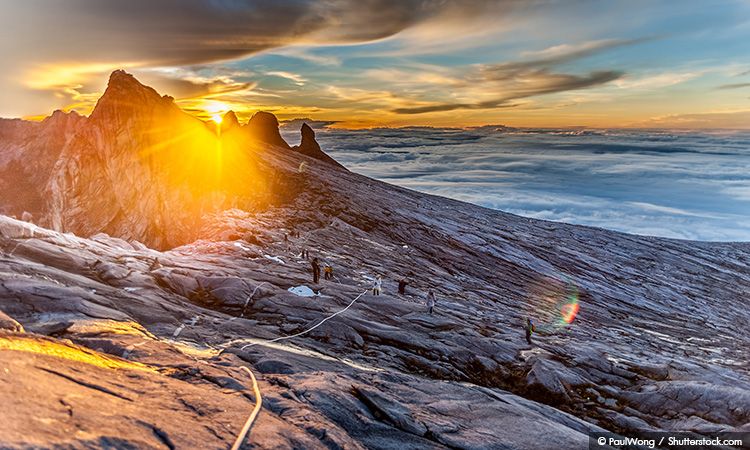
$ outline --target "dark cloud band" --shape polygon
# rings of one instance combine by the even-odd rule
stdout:
[[[536,82],[528,86],[498,87],[506,91],[502,96],[494,99],[477,103],[444,103],[408,108],[397,108],[392,111],[398,114],[419,114],[431,112],[442,112],[463,109],[484,109],[511,108],[519,105],[511,101],[541,95],[583,89],[605,84],[623,76],[625,72],[617,71],[597,71],[584,75],[555,74],[545,70],[535,72]],[[503,75],[503,81],[513,81],[515,76],[529,77],[528,73],[523,74],[518,73],[514,75],[510,74]],[[485,80],[485,82],[498,81],[496,80]]]
[[[44,60],[128,60],[154,64],[186,65],[231,59],[298,42],[314,44],[356,43],[389,37],[410,27],[444,17],[446,12],[459,11],[464,18],[477,17],[515,2],[423,0],[333,0],[313,1],[291,0],[130,0],[126,1],[72,0],[64,2],[52,0],[29,0],[4,4],[0,22],[0,35],[14,42],[13,46],[0,44],[0,51],[37,56]]]

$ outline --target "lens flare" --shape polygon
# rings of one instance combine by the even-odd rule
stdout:
[[[527,289],[528,294],[527,301],[527,317],[531,318],[537,326],[538,331],[549,332],[570,326],[578,315],[580,308],[578,288],[571,282],[549,277],[545,277],[532,282]]]
[[[562,322],[569,325],[573,322],[577,315],[580,307],[578,300],[577,291],[576,294],[568,296],[567,302],[562,305],[560,309],[561,317]]]

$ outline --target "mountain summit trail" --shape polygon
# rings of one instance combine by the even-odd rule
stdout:
[[[0,123],[0,171],[17,185],[17,195],[4,195],[0,223],[0,394],[5,405],[0,415],[0,448],[229,448],[248,429],[243,448],[318,449],[586,449],[593,431],[669,430],[708,434],[723,431],[747,431],[750,420],[749,319],[750,244],[693,242],[630,235],[607,230],[535,220],[389,185],[343,169],[322,152],[311,129],[303,129],[300,146],[290,146],[280,138],[276,117],[265,112],[244,125],[228,117],[220,127],[197,120],[128,74],[117,72],[90,118],[58,112],[41,123]],[[528,318],[537,327],[529,346],[524,333]],[[284,345],[244,345],[290,338]],[[313,280],[313,257],[324,276]]]

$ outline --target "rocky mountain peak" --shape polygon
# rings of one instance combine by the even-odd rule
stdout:
[[[235,112],[230,110],[222,116],[221,127],[221,131],[225,131],[239,127],[241,126]]]
[[[144,85],[137,80],[133,75],[128,73],[123,70],[115,70],[110,76],[107,89],[101,99],[102,100],[117,96],[129,95],[135,95],[153,100],[161,99],[161,96],[152,88]]]
[[[132,75],[122,70],[115,70],[110,76],[107,88],[97,103],[90,117],[93,121],[126,119],[141,112],[152,112],[156,107],[172,105],[172,97],[161,97],[153,88],[143,85]]]
[[[257,211],[294,200],[303,185],[298,170],[302,156],[293,152],[281,136],[277,118],[269,112],[257,112],[245,126],[240,124],[235,113],[230,111],[223,116],[221,127],[232,136],[217,135],[215,124],[208,124],[181,110],[169,97],[161,95],[122,70],[111,73],[107,88],[89,118],[58,110],[43,122],[9,121],[0,124],[0,188],[8,195],[0,205],[0,212],[19,215],[28,210],[39,225],[87,236],[102,232],[128,239],[136,239],[154,248],[172,248],[195,240],[212,214],[232,208]],[[318,148],[311,130],[305,133],[307,146]]]
[[[307,123],[303,123],[301,127],[301,140],[299,145],[292,147],[292,149],[308,156],[342,168],[344,167],[320,149],[321,148],[315,137],[315,132]]]
[[[749,244],[711,243],[634,236],[601,229],[525,218],[387,184],[311,159],[327,160],[310,125],[301,125],[301,143],[291,151],[279,135],[277,118],[262,112],[227,138],[124,73],[116,73],[92,120],[82,119],[72,136],[37,122],[0,121],[0,213],[19,215],[24,222],[0,215],[0,376],[0,448],[103,448],[227,448],[261,396],[251,395],[246,369],[257,374],[264,405],[252,432],[252,445],[264,448],[514,448],[587,448],[592,432],[639,434],[646,430],[696,433],[747,432],[750,407],[749,334],[732,332],[750,325],[747,310]],[[311,277],[310,261],[303,251],[335,270],[334,279]],[[73,114],[54,113],[47,122],[75,120]],[[533,338],[521,326],[532,317],[536,326]],[[430,294],[437,296],[436,305],[428,310]],[[383,290],[371,295],[374,279]],[[70,433],[85,424],[86,433]]]
[[[313,143],[317,146],[317,141],[315,141],[315,132],[307,123],[303,123],[301,127],[301,143],[303,146],[306,142]]]
[[[291,148],[281,136],[279,129],[279,122],[275,115],[271,113],[263,111],[257,111],[245,126],[245,129],[253,139],[264,143],[284,148]]]
[[[55,110],[53,114],[45,118],[42,122],[46,127],[61,128],[66,128],[74,126],[85,118],[75,111],[65,112],[61,110]]]

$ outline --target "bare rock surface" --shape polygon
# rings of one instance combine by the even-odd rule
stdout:
[[[301,127],[301,137],[300,144],[291,148],[296,151],[316,159],[323,161],[343,169],[343,166],[324,152],[321,149],[315,138],[315,132],[307,123],[303,123]]]
[[[343,170],[285,147],[269,145],[252,151],[264,177],[253,192],[222,190],[243,193],[213,209],[199,209],[202,218],[184,229],[208,196],[190,194],[190,185],[162,184],[145,168],[125,184],[104,188],[85,171],[133,162],[133,133],[175,108],[171,100],[143,89],[143,103],[153,103],[151,113],[124,112],[116,106],[119,86],[88,121],[104,120],[117,126],[79,130],[68,140],[57,160],[68,178],[59,198],[63,221],[89,231],[76,234],[0,216],[0,395],[7,406],[0,413],[1,448],[229,448],[256,401],[249,378],[239,367],[248,366],[258,378],[265,404],[245,448],[431,448],[492,449],[587,448],[590,431],[676,430],[706,433],[747,429],[750,411],[748,361],[748,305],[750,245],[739,243],[700,243],[628,235],[605,230],[533,220],[395,187]],[[333,279],[313,283],[304,250],[334,268]],[[571,324],[564,323],[559,301],[573,297],[580,309]],[[527,316],[539,324],[533,345],[527,345],[522,327]],[[142,194],[119,190],[146,181],[157,183]],[[427,312],[426,298],[431,289],[438,299],[433,315]],[[70,142],[91,142],[90,152],[74,152]],[[371,294],[376,277],[383,276],[382,296]],[[283,192],[283,200],[266,201],[263,192]],[[302,297],[289,289],[303,286],[317,294]],[[112,207],[114,191],[131,203]],[[83,203],[102,188],[100,203]],[[401,278],[408,282],[404,296],[396,292]],[[245,131],[233,125],[224,139]],[[94,149],[110,152],[100,162]],[[312,329],[299,337],[268,342]],[[103,210],[92,218],[91,206]]]
[[[23,374],[3,392],[21,392],[37,376],[50,401],[15,410],[33,416],[60,410],[49,421],[50,431],[1,433],[9,447],[102,444],[160,447],[167,439],[178,448],[194,448],[199,440],[210,448],[225,448],[253,405],[247,377],[236,369],[245,364],[259,376],[266,405],[250,440],[262,448],[543,448],[550,435],[564,448],[586,448],[590,430],[662,429],[701,432],[738,429],[748,422],[746,347],[732,329],[747,318],[735,300],[747,285],[747,249],[742,244],[707,244],[639,238],[594,229],[538,222],[390,187],[347,173],[328,180],[322,170],[316,190],[328,195],[301,195],[299,204],[255,214],[234,210],[217,216],[203,235],[223,237],[230,228],[252,236],[251,240],[203,240],[162,253],[102,235],[86,240],[4,217],[0,221],[3,312],[26,328],[28,339],[68,340],[98,355],[142,364],[150,370],[131,379],[128,367],[104,367],[61,359],[52,365],[61,375],[40,369],[38,351],[14,348],[11,369]],[[581,311],[572,326],[535,335],[535,347],[524,343],[521,320],[538,306],[528,295],[534,279],[563,273],[580,288]],[[134,401],[101,392],[101,400],[78,408],[111,408],[123,402],[116,419],[85,415],[77,423],[65,418],[70,385],[103,387]],[[267,345],[261,341],[304,331],[369,289],[377,274],[385,276],[383,296],[364,295],[350,309],[302,337]],[[390,224],[368,214],[372,207],[357,209],[357,185],[363,193],[389,189]],[[303,247],[335,268],[335,280],[311,284],[308,261],[299,256]],[[662,261],[659,270],[641,271],[626,252]],[[699,269],[717,284],[709,301],[700,281],[689,275]],[[438,292],[436,313],[427,315],[424,297],[429,288]],[[288,291],[293,286],[308,286],[321,295],[303,298]],[[344,184],[352,204],[330,205]],[[406,296],[396,295],[396,281],[404,273],[409,279]],[[478,248],[457,239],[469,233],[488,243]],[[198,421],[202,426],[172,428],[172,422]],[[158,414],[158,401],[170,406],[170,414]],[[567,256],[561,248],[578,249],[582,257]],[[562,237],[554,248],[548,244],[556,233]],[[341,207],[330,220],[324,210]],[[143,390],[153,397],[147,401],[136,395]],[[690,308],[699,308],[701,316],[688,316]],[[450,217],[473,218],[468,225]],[[665,272],[680,285],[666,282]],[[63,418],[72,428],[60,428]],[[544,428],[544,435],[527,432]]]
[[[56,230],[88,236],[103,233],[141,242],[153,248],[164,249],[191,242],[198,238],[206,216],[232,208],[255,210],[283,204],[294,198],[305,185],[296,170],[305,159],[293,151],[280,135],[278,121],[272,113],[259,111],[243,126],[232,111],[224,116],[221,125],[204,122],[182,111],[169,96],[161,95],[126,72],[119,70],[112,73],[107,88],[88,118],[58,111],[41,122],[0,119],[0,188],[4,194],[0,202],[0,213],[33,219],[36,224]],[[267,152],[271,148],[287,150],[295,170],[285,170]],[[306,136],[305,146],[318,149],[311,158],[329,158],[317,145],[313,136]]]
[[[66,113],[56,110],[52,115],[40,122],[0,119],[0,190],[3,194],[3,200],[0,209],[1,214],[21,217],[26,213],[32,217],[41,217],[46,210],[46,187],[53,167],[57,161],[64,146],[86,122],[86,118],[74,113]]]

